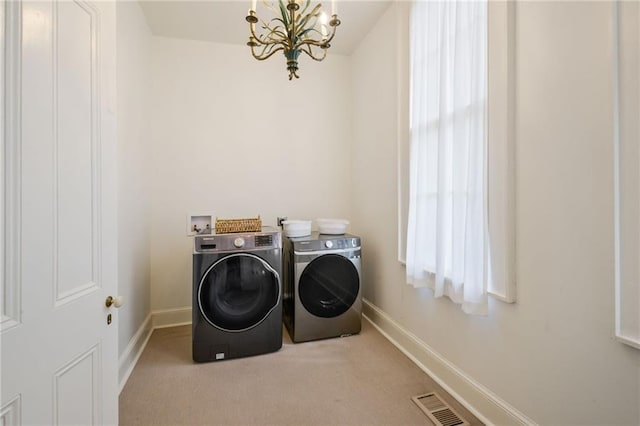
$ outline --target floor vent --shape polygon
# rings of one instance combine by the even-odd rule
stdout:
[[[439,395],[434,392],[429,393],[412,397],[412,399],[418,406],[430,419],[437,426],[467,426],[470,424],[465,420],[439,397]]]

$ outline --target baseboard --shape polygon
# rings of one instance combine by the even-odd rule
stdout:
[[[119,359],[119,392],[122,391],[126,383],[155,329],[191,324],[192,320],[191,313],[191,307],[185,307],[174,309],[152,311],[143,322],[138,330],[132,338],[123,353]]]
[[[149,314],[130,341],[123,353],[119,359],[119,392],[121,392],[139,359],[153,331],[151,314]]]
[[[431,348],[424,342],[396,322],[385,312],[367,300],[363,300],[363,316],[391,342],[397,347],[433,379],[484,423],[488,425],[536,425],[533,421],[500,398],[491,391],[476,381]]]
[[[192,320],[192,309],[190,305],[189,307],[151,311],[152,319],[154,329],[159,328],[171,327],[175,326],[191,324]]]

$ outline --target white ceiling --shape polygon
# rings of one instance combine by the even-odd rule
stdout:
[[[171,1],[139,0],[149,26],[154,35],[176,38],[245,45],[248,40],[248,23],[244,20],[251,5],[250,0],[217,0],[197,1],[177,0]],[[337,3],[339,17],[341,22],[331,46],[330,52],[350,55],[366,34],[392,2],[385,0],[342,0]],[[262,0],[258,0],[258,17],[267,20],[269,11],[263,6],[261,7]],[[330,11],[330,1],[325,0],[325,10]]]

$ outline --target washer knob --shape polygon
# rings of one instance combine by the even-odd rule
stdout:
[[[357,242],[356,239],[352,239],[352,246],[355,247],[357,246]]]
[[[245,240],[242,238],[239,237],[234,240],[234,246],[237,248],[242,248],[245,244]]]
[[[331,249],[333,246],[333,242],[331,241],[326,241],[325,243],[325,247]]]

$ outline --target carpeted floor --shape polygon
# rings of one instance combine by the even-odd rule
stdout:
[[[481,425],[479,421],[453,399],[365,320],[360,335],[297,344],[293,344],[285,330],[283,348],[277,352],[253,357],[198,364],[191,360],[191,326],[184,326],[155,330],[120,396],[120,425],[391,425],[427,425],[432,424],[410,397],[435,390],[462,416],[473,425]]]

